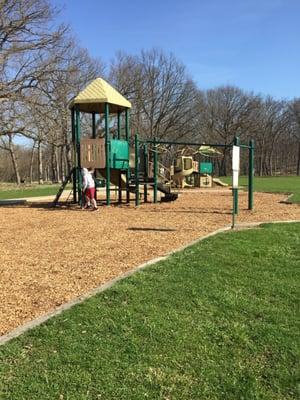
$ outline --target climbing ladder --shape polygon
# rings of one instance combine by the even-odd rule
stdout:
[[[62,194],[65,189],[65,188],[69,181],[71,181],[71,178],[74,172],[75,168],[74,167],[66,177],[59,189],[58,193],[57,193],[52,205],[53,205],[54,208],[57,204]],[[68,198],[68,200],[70,196],[69,194]]]

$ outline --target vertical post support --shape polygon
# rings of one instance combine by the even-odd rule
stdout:
[[[92,112],[92,139],[96,139],[96,113],[94,112]],[[97,202],[97,188],[95,191],[95,199]],[[97,175],[97,171],[95,168],[94,175],[95,179],[97,177],[96,173]]]
[[[250,140],[249,143],[249,162],[248,181],[248,210],[252,210],[254,206],[254,194],[253,196],[254,188],[254,140]]]
[[[154,203],[157,203],[157,199],[158,183],[158,159],[157,148],[156,137],[154,137],[153,144],[153,166],[154,184]]]
[[[110,169],[111,165],[110,142],[109,121],[109,104],[105,102],[105,142],[106,162],[106,203],[109,207],[110,203]]]
[[[120,169],[119,173],[118,182],[118,201],[121,205],[122,201],[122,179],[121,175],[122,173]],[[121,111],[118,111],[117,118],[117,139],[120,140],[121,138]]]
[[[121,136],[121,111],[118,111],[117,118],[117,139],[120,140]]]
[[[238,213],[238,188],[233,188],[233,214],[237,215]],[[239,137],[234,137],[234,145],[239,147],[240,141]]]
[[[138,134],[135,134],[135,206],[139,206],[139,145]]]
[[[76,119],[75,128],[75,135],[76,149],[77,161],[76,170],[77,172],[76,176],[78,184],[77,188],[78,190],[78,201],[81,206],[82,204],[82,183],[81,168],[81,164],[80,143],[80,112],[77,108],[76,111],[76,116],[75,121]]]
[[[75,125],[75,110],[74,105],[71,110],[71,128],[72,134],[73,154],[73,172],[72,176],[73,192],[73,202],[76,203],[77,201],[77,185],[76,181],[77,177],[77,148],[76,144]]]
[[[96,137],[96,115],[94,111],[92,114],[92,138],[95,139]]]
[[[129,181],[130,179],[130,153],[129,155],[129,163],[128,167],[126,171],[126,202],[129,203],[130,201]],[[130,134],[129,115],[129,109],[126,109],[125,112],[125,130],[126,140],[129,144]]]
[[[144,202],[146,203],[148,202],[147,195],[147,182],[149,173],[148,170],[148,166],[149,162],[148,157],[148,146],[146,142],[143,146],[144,168]]]

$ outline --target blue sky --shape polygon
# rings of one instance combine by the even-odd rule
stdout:
[[[158,47],[167,52],[171,52],[186,65],[188,72],[201,88],[205,89],[228,84],[235,85],[246,90],[288,99],[300,96],[300,0],[159,0],[128,0],[127,2],[118,0],[107,1],[97,0],[50,0],[53,4],[63,8],[59,19],[70,25],[80,45],[87,48],[92,56],[99,57],[108,64],[119,49],[131,54],[137,54],[142,49]]]

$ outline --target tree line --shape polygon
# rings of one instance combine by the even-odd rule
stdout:
[[[132,134],[138,132],[142,138],[152,138],[176,140],[187,140],[196,142],[228,144],[238,135],[243,143],[255,139],[255,171],[257,175],[300,174],[300,99],[280,100],[268,96],[245,91],[237,87],[223,86],[203,91],[191,77],[184,64],[173,55],[156,48],[145,50],[135,55],[119,52],[108,66],[99,59],[92,58],[87,50],[79,47],[69,28],[56,22],[59,11],[46,0],[0,0],[0,181],[29,182],[62,181],[72,167],[72,152],[69,101],[93,79],[101,76],[114,86],[132,103],[131,120]],[[217,161],[218,175],[227,175],[230,171],[230,154],[225,149],[223,155]],[[102,122],[100,118],[97,122],[99,136],[102,131]],[[247,170],[245,156],[242,160],[242,172]],[[26,138],[26,146],[20,144],[20,137]],[[83,128],[88,121],[88,117],[83,117]]]

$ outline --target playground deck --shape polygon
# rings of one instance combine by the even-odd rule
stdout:
[[[47,312],[68,301],[117,276],[143,262],[165,254],[170,251],[231,223],[232,196],[229,190],[210,191],[204,194],[199,191],[183,192],[176,202],[170,203],[141,205],[137,210],[133,206],[111,207],[101,207],[99,212],[83,211],[76,207],[51,209],[41,204],[26,205],[0,208],[0,223],[3,228],[0,233],[0,334],[4,334],[24,323]],[[300,219],[300,206],[279,203],[286,196],[270,194],[255,194],[255,204],[256,210],[252,212],[247,210],[247,193],[240,193],[240,213],[236,222],[246,222]]]

